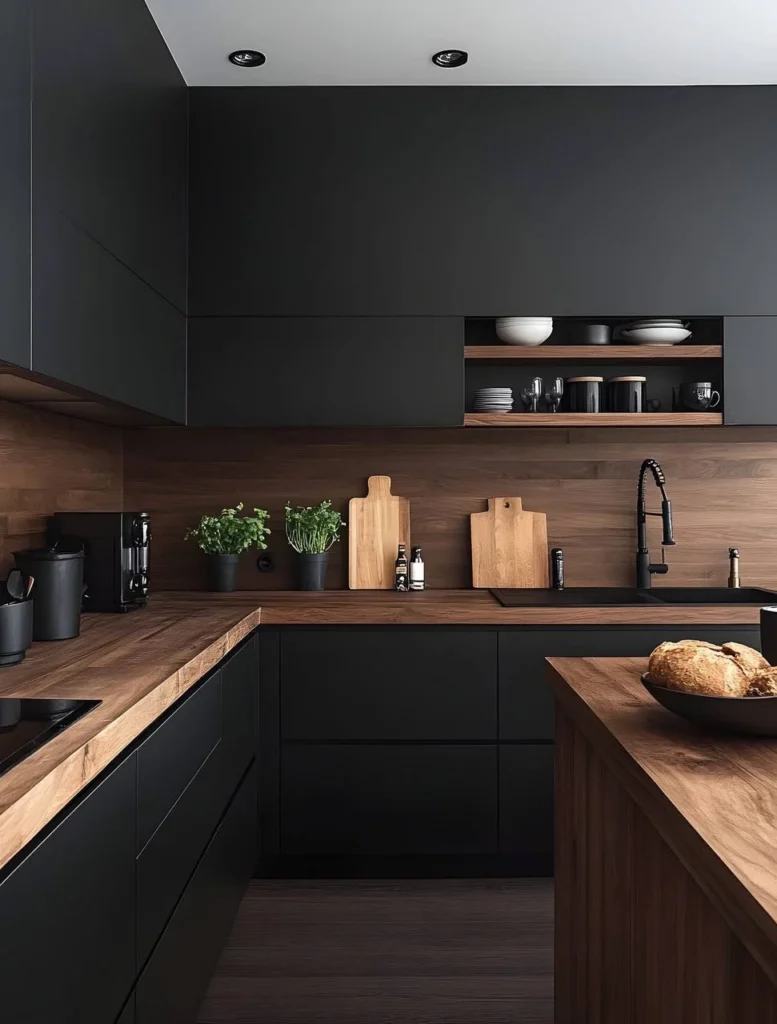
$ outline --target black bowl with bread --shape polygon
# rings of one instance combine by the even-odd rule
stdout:
[[[777,667],[771,667],[765,658],[755,649],[734,642],[717,645],[704,641],[684,640],[677,643],[666,642],[658,646],[650,656],[648,672],[640,678],[649,693],[667,709],[696,724],[726,733],[777,737]]]

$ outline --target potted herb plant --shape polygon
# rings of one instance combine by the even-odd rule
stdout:
[[[293,507],[287,502],[285,509],[286,534],[289,544],[298,554],[300,590],[323,591],[330,548],[340,539],[340,531],[345,524],[340,513],[333,508],[331,501],[327,499],[312,507]]]
[[[209,558],[209,575],[210,589],[219,592],[234,592],[239,555],[253,545],[260,550],[266,550],[265,537],[271,533],[267,523],[269,512],[258,508],[253,508],[253,514],[240,515],[244,506],[242,502],[231,508],[225,508],[217,515],[203,515],[197,526],[187,531],[184,539],[195,538],[200,548]]]

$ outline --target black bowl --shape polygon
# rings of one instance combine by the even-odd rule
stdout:
[[[697,725],[720,732],[731,734],[777,737],[777,696],[757,697],[722,697],[691,693],[659,686],[652,682],[646,673],[640,678],[647,691],[666,709]]]

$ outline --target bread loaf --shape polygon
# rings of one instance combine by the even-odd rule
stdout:
[[[725,654],[733,656],[737,662],[744,670],[749,677],[751,677],[764,670],[769,668],[769,663],[760,652],[748,646],[734,642],[726,642],[721,649]]]
[[[651,656],[649,664],[649,676],[656,684],[687,692],[715,696],[743,697],[747,695],[750,677],[735,656],[735,652],[726,653],[722,647],[702,641],[687,640],[676,643],[665,643],[658,646]],[[745,660],[739,651],[740,660]]]
[[[777,696],[777,668],[772,667],[768,667],[756,673],[750,680],[748,688],[748,696],[754,697]]]

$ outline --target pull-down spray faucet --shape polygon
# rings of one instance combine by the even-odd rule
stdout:
[[[642,589],[651,588],[651,575],[656,574],[667,574],[669,567],[664,562],[656,564],[651,562],[647,542],[647,515],[662,516],[663,526],[662,546],[674,546],[671,503],[667,497],[665,486],[665,476],[658,462],[653,459],[647,459],[641,465],[638,485],[637,510],[636,587]],[[656,486],[661,490],[661,513],[646,511],[645,492],[645,477],[648,472],[652,473]]]

